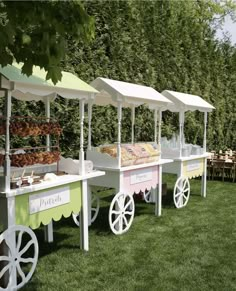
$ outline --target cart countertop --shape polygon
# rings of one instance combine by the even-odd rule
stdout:
[[[123,172],[138,169],[150,167],[155,166],[164,165],[162,164],[172,163],[173,161],[173,159],[160,159],[159,161],[148,163],[141,164],[129,166],[117,168],[113,168],[109,167],[98,166],[94,165],[95,168],[99,170],[106,171]]]
[[[188,157],[184,157],[172,158],[174,162],[179,161],[186,161],[193,160],[201,158],[207,158],[209,155],[209,153],[204,153],[206,154],[196,155],[191,155]]]
[[[68,174],[68,175],[59,176],[57,180],[51,181],[44,181],[41,183],[30,186],[23,187],[21,188],[13,189],[6,193],[7,192],[0,192],[0,197],[10,197],[24,194],[38,191],[55,187],[71,183],[89,179],[92,178],[105,175],[105,173],[106,172],[102,171],[95,170],[90,173],[89,173],[82,175],[72,175]]]

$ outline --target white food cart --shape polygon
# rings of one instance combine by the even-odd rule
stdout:
[[[38,256],[38,244],[37,239],[32,229],[38,228],[41,224],[45,225],[45,239],[49,242],[53,241],[53,229],[52,220],[59,221],[62,216],[68,217],[73,213],[80,213],[80,249],[89,250],[88,235],[88,213],[87,196],[90,190],[87,183],[90,178],[106,174],[100,171],[92,171],[85,174],[84,165],[83,136],[84,104],[93,100],[97,91],[93,88],[70,73],[63,72],[62,80],[55,86],[46,80],[46,73],[37,67],[34,68],[32,77],[22,76],[19,64],[0,68],[0,98],[5,98],[5,113],[1,116],[4,126],[2,131],[5,141],[5,148],[1,152],[4,158],[0,176],[0,221],[3,231],[0,237],[0,290],[16,290],[25,285],[30,279],[36,267]],[[45,103],[46,123],[50,121],[50,102],[54,101],[57,95],[67,99],[80,99],[80,123],[81,129],[79,171],[77,175],[63,175],[59,177],[55,175],[45,174],[58,169],[55,163],[50,165],[37,163],[26,167],[20,160],[19,167],[11,167],[11,162],[26,155],[25,151],[14,151],[10,146],[10,138],[12,134],[12,113],[11,106],[13,97],[19,100],[28,101],[41,101]],[[44,171],[46,179],[34,184],[34,176],[28,176],[26,185],[22,185],[22,180],[19,176],[13,190],[12,186],[13,174],[17,175],[25,169],[35,173]],[[39,148],[45,153],[39,155],[48,158],[53,154],[53,147],[50,142],[50,132],[46,133],[46,145]],[[31,156],[27,152],[26,165],[29,161]],[[31,152],[37,149],[29,148]],[[26,272],[25,265],[29,266]],[[28,118],[25,124],[29,124]]]
[[[155,196],[155,214],[161,216],[162,180],[162,165],[173,161],[169,159],[161,159],[160,143],[161,131],[161,114],[162,108],[166,107],[171,102],[166,98],[155,90],[153,88],[104,78],[98,78],[90,84],[100,92],[96,96],[95,101],[90,103],[88,108],[89,120],[89,135],[88,142],[87,159],[92,161],[95,168],[106,172],[106,175],[100,179],[94,178],[89,181],[90,186],[98,186],[111,188],[115,188],[115,195],[110,205],[109,214],[109,224],[111,229],[114,234],[122,234],[130,228],[133,220],[135,208],[134,203],[133,194],[153,189],[157,189],[157,184],[159,186]],[[91,129],[92,107],[93,103],[101,106],[110,105],[116,106],[118,111],[118,132],[117,143],[108,145],[102,145],[98,147],[91,147]],[[135,143],[134,133],[135,111],[135,107],[146,103],[150,109],[154,110],[154,141],[147,143]],[[132,131],[131,132],[131,143],[127,144],[121,143],[121,133],[122,111],[123,106],[131,108]],[[157,122],[159,127],[159,131],[157,131]]]
[[[162,154],[163,158],[171,158],[175,162],[171,164],[167,164],[163,166],[163,172],[168,173],[172,173],[177,175],[177,180],[175,184],[173,195],[174,203],[177,208],[185,207],[188,202],[190,194],[190,186],[189,179],[200,176],[202,176],[201,196],[206,197],[206,189],[207,161],[206,142],[207,120],[207,113],[212,111],[214,107],[199,96],[182,93],[168,90],[164,90],[161,94],[173,102],[167,106],[168,110],[179,113],[179,137],[171,140],[172,141],[163,140],[162,145]],[[197,110],[204,113],[204,126],[203,149],[199,146],[185,143],[184,132],[185,111],[193,111]]]

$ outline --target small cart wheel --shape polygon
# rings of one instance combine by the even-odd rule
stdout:
[[[179,177],[176,182],[175,185],[173,196],[174,200],[174,205],[175,203],[176,208],[181,208],[187,205],[190,195],[190,186],[189,179],[186,177]]]
[[[131,225],[134,217],[135,207],[133,196],[129,194],[119,193],[117,193],[113,199],[110,205],[109,212],[109,224],[111,229],[114,234],[119,235],[124,233],[127,232]]]
[[[99,212],[100,206],[100,200],[99,196],[98,196],[94,194],[92,194],[91,201],[91,224],[95,221]],[[80,226],[79,217],[79,213],[77,214],[73,214],[73,219],[76,225],[79,226]]]
[[[143,197],[146,203],[152,203],[153,201],[152,193],[151,189],[149,190],[147,190],[143,192]]]
[[[3,242],[8,249],[8,254],[0,256],[0,262],[2,265],[4,261],[4,267],[0,271],[0,280],[5,275],[9,274],[9,280],[6,288],[0,288],[0,290],[12,290],[19,289],[25,285],[31,278],[33,274],[37,264],[38,258],[38,242],[36,237],[34,233],[30,228],[20,225],[16,225],[10,227],[0,235],[0,246]],[[11,280],[11,276],[15,275],[21,279],[17,280]]]

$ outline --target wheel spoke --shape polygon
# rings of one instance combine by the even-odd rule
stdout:
[[[121,210],[112,210],[112,214],[119,215],[121,214]]]
[[[129,215],[132,216],[133,212],[134,211],[125,211],[124,213],[125,215]]]
[[[6,272],[10,269],[11,265],[11,263],[8,264],[1,270],[0,275],[0,280],[2,277],[5,273]]]
[[[16,252],[19,252],[20,250],[21,245],[22,241],[23,231],[20,231],[18,237],[17,245],[16,248]]]
[[[115,226],[117,223],[120,217],[120,215],[118,215],[118,217],[112,222],[112,226]]]
[[[179,198],[177,202],[177,205],[180,206],[182,202],[182,196],[183,198],[182,194],[180,197],[179,195]]]
[[[0,261],[10,261],[10,258],[7,256],[0,256]]]
[[[119,231],[122,231],[123,229],[123,221],[122,216],[119,216]]]
[[[126,228],[128,224],[128,223],[127,219],[124,215],[123,218]]]
[[[187,181],[188,180],[185,180],[183,185],[183,189],[185,189],[185,188]]]
[[[124,200],[124,195],[123,195],[118,198],[120,199],[117,199],[118,205],[120,210],[122,210],[124,207],[124,202],[125,198]]]
[[[179,193],[175,194],[175,198],[176,198],[180,195],[181,195],[182,192],[177,192]]]
[[[132,202],[132,199],[131,198],[125,206],[124,209],[124,212]]]
[[[19,252],[19,256],[23,256],[21,255],[24,254],[30,247],[33,243],[33,240],[30,240],[23,249]]]
[[[17,262],[16,267],[18,272],[22,279],[22,283],[24,281],[26,277],[24,273],[21,268],[20,264],[18,263]]]
[[[34,263],[34,258],[19,258],[19,261],[23,263]]]
[[[190,191],[189,190],[189,188],[188,188],[183,191],[184,192]]]
[[[181,193],[182,189],[181,185],[179,185],[181,186],[177,185],[177,188]]]

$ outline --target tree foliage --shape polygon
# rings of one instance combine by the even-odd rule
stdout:
[[[93,18],[88,16],[82,5],[79,1],[51,1],[0,1],[0,33],[1,37],[0,54],[0,64],[4,66],[12,63],[14,59],[18,62],[24,62],[22,72],[28,75],[32,75],[32,66],[36,64],[47,71],[47,79],[51,79],[55,83],[61,79],[61,70],[62,72],[61,62],[64,58],[66,53],[66,44],[69,38],[77,42],[82,39],[83,42],[92,38],[94,30],[94,23]]]

